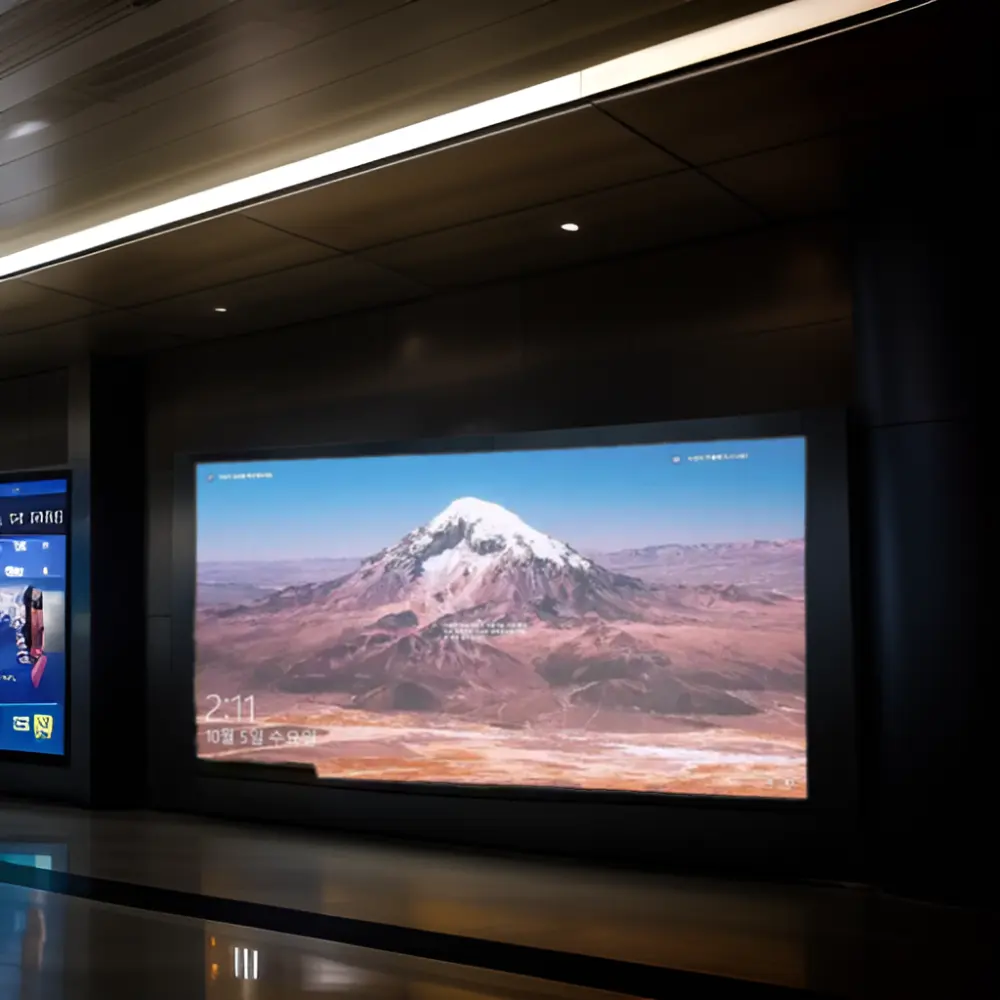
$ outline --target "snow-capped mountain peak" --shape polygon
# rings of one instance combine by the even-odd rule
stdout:
[[[369,556],[352,572],[322,587],[294,588],[280,606],[320,604],[344,613],[378,612],[377,618],[407,613],[422,625],[449,615],[476,613],[475,621],[515,616],[506,622],[591,616],[609,619],[640,619],[647,591],[643,582],[608,570],[561,541],[525,523],[517,514],[497,504],[469,496],[454,501],[428,522],[405,535],[397,543]]]
[[[454,501],[417,533],[412,550],[416,556],[461,546],[483,555],[504,553],[521,560],[535,559],[582,569],[590,568],[591,562],[564,543],[530,526],[517,515],[501,505],[473,497],[464,497]]]
[[[432,530],[437,526],[449,523],[459,518],[470,523],[480,521],[485,522],[499,529],[521,527],[525,524],[517,515],[498,504],[470,496],[454,500],[427,525]]]

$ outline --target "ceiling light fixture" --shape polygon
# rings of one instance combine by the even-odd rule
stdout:
[[[224,313],[228,312],[227,307],[219,306],[214,308],[215,313]]]
[[[340,174],[557,108],[681,69],[879,9],[894,0],[791,0],[785,3],[665,42],[604,63],[272,169],[223,184],[140,211],[0,257],[0,280],[99,250],[122,242],[260,201],[306,185],[326,181]]]
[[[5,139],[16,139],[28,136],[44,130],[48,127],[49,123],[45,121],[37,120],[30,120],[16,123],[7,130],[5,134]]]
[[[578,224],[571,222],[566,222],[561,225],[561,229],[567,232],[575,232],[579,231],[580,227]]]

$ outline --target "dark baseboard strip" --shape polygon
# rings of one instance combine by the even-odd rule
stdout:
[[[751,982],[584,955],[580,955],[292,909],[28,867],[0,862],[0,882],[112,905],[335,942],[390,953],[578,986],[629,994],[651,1000],[712,998],[718,1000],[756,1000],[760,998],[815,997],[819,994]]]

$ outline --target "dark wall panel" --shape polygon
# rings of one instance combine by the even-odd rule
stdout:
[[[983,319],[992,311],[992,259],[981,251],[980,195],[987,185],[985,142],[973,130],[929,154],[925,130],[888,136],[884,157],[860,190],[852,226],[858,375],[856,446],[860,503],[856,512],[859,613],[868,626],[858,649],[868,666],[872,739],[867,797],[874,856],[884,886],[900,893],[965,901],[986,899],[983,875],[995,862],[989,771],[992,700],[983,609],[989,600],[988,538],[993,534],[983,501],[990,455],[980,442],[981,378],[989,369],[984,350]]]
[[[150,717],[190,709],[178,701],[176,677],[191,666],[175,662],[169,651],[175,587],[174,518],[191,518],[193,510],[174,510],[174,465],[177,454],[560,428],[757,413],[847,405],[853,381],[850,297],[838,227],[824,224],[764,231],[436,297],[413,304],[280,331],[201,344],[159,355],[150,365],[148,406],[148,617]],[[212,802],[189,796],[175,781],[178,754],[194,754],[150,727],[150,778],[156,804],[173,807]],[[342,827],[372,828],[353,814],[351,796],[363,794],[366,813],[401,823],[408,806],[383,793],[329,792],[329,813]],[[251,815],[259,783],[233,781],[228,798]],[[521,822],[548,817],[553,850],[566,823],[536,806],[518,813]],[[291,806],[311,790],[271,785],[268,796]],[[443,799],[434,806],[440,829],[455,829],[455,808]],[[509,822],[496,829],[494,840],[514,836]],[[485,823],[493,805],[476,814]],[[601,841],[599,825],[588,840]]]
[[[91,728],[91,800],[93,805],[123,808],[142,804],[144,798],[146,717],[142,709],[146,703],[145,670],[138,669],[145,640],[144,599],[141,583],[146,572],[143,545],[145,517],[144,360],[140,358],[92,358],[90,365],[90,434],[89,471],[92,486],[89,525],[92,556],[90,582],[93,597],[90,624],[91,662],[91,707],[94,723]]]
[[[149,432],[148,614],[169,616],[173,458],[178,452],[204,452],[694,418],[846,404],[851,391],[850,295],[839,228],[827,224],[754,233],[447,295],[388,310],[358,314],[281,331],[210,342],[161,354],[151,363],[149,378]]]
[[[315,443],[355,437],[458,432],[468,423],[469,404],[460,393],[483,397],[478,409],[508,430],[515,401],[544,407],[560,427],[576,421],[563,409],[592,393],[592,386],[579,387],[567,374],[609,373],[591,423],[635,419],[636,394],[628,384],[650,363],[664,380],[683,367],[685,383],[699,386],[698,414],[689,401],[652,389],[658,419],[848,400],[850,294],[837,227],[820,226],[745,234],[722,243],[707,242],[438,297],[395,308],[179,349],[158,356],[151,370],[151,444],[154,451]],[[792,336],[792,355],[780,359],[774,336]],[[751,385],[734,405],[730,391],[737,376]],[[520,388],[533,378],[541,381],[529,395]],[[832,352],[840,362],[835,372],[826,371]],[[787,376],[775,379],[771,368],[777,361]],[[521,428],[534,424],[534,419],[514,416]]]
[[[66,370],[55,370],[47,373],[8,379],[0,378],[0,470],[13,471],[21,469],[54,467],[66,464],[68,455],[67,422],[68,379]]]

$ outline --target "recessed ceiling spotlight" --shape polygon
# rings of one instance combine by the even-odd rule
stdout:
[[[567,232],[575,232],[579,231],[580,227],[578,224],[572,222],[568,222],[562,224],[560,228]]]
[[[214,308],[215,313],[224,313],[228,312],[227,307],[219,306]]]
[[[30,120],[16,123],[9,128],[5,134],[5,138],[10,139],[16,139],[32,135],[47,128],[49,124],[48,122],[39,120]]]

